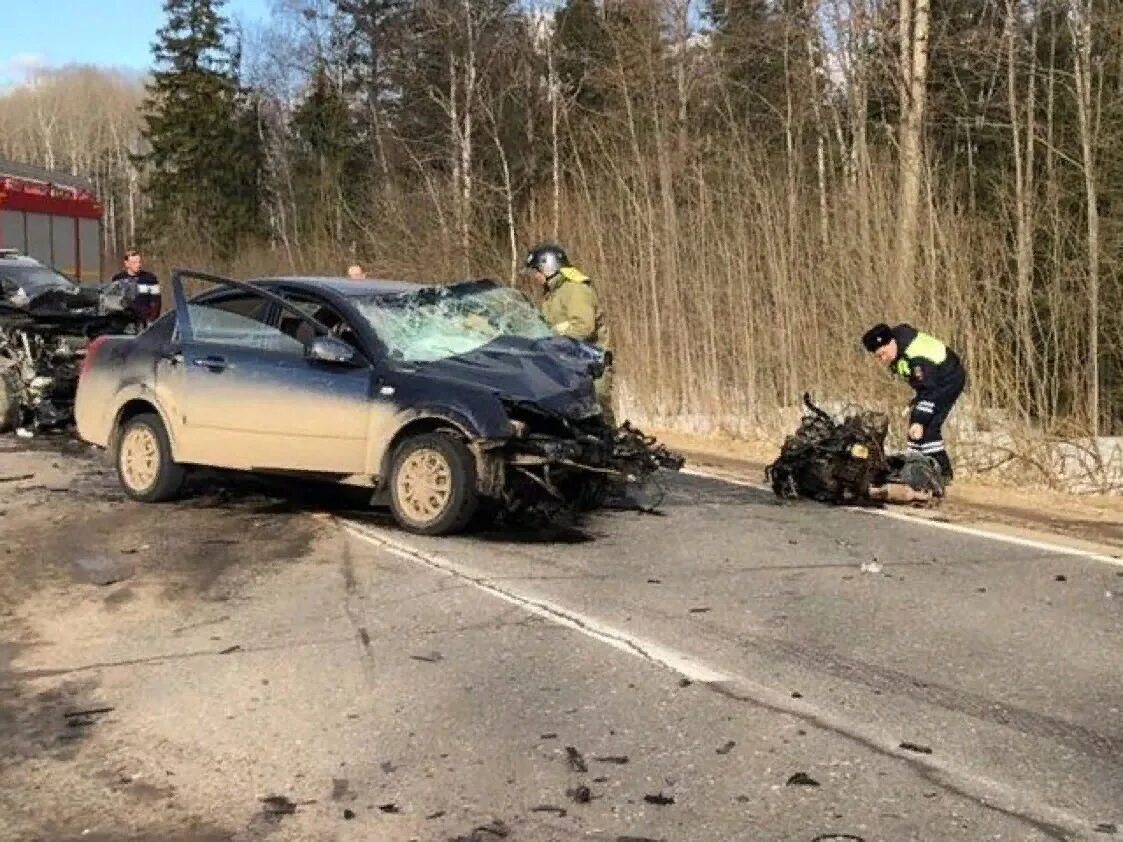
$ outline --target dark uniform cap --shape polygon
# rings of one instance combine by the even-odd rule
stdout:
[[[873,353],[882,347],[886,346],[895,338],[888,324],[880,323],[871,328],[863,335],[862,340],[863,345],[868,352]]]

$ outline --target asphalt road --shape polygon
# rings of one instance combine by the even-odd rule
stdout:
[[[324,508],[316,494],[204,483],[184,504],[149,508],[124,502],[88,455],[0,453],[0,476],[36,476],[0,483],[0,830],[2,840],[636,840],[969,840],[1108,839],[1123,832],[1123,792],[1123,570],[1101,562],[813,504],[782,505],[759,491],[692,477],[677,478],[660,516],[609,511],[577,529],[546,535],[484,534],[428,541],[397,532],[383,518]]]

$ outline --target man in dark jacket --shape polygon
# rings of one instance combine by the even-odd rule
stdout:
[[[939,464],[946,482],[950,482],[953,476],[951,461],[942,438],[942,426],[965,387],[966,371],[958,355],[941,341],[906,324],[900,324],[892,328],[882,322],[865,333],[862,340],[865,349],[876,356],[879,362],[889,367],[890,372],[906,380],[916,393],[910,405],[908,448],[931,457]]]
[[[111,283],[118,284],[129,307],[145,324],[150,324],[158,318],[161,312],[162,301],[159,280],[154,274],[142,268],[142,259],[139,251],[129,250],[125,254],[124,269],[112,277]]]

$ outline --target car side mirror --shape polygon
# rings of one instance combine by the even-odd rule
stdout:
[[[354,347],[335,337],[327,336],[321,336],[314,339],[307,348],[306,356],[311,359],[329,363],[344,364],[355,364],[357,357]]]

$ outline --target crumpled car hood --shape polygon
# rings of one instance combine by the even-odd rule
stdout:
[[[502,337],[472,352],[441,360],[410,364],[409,368],[416,374],[478,387],[497,394],[502,400],[532,403],[543,409],[571,419],[586,417],[599,411],[594,392],[590,370],[590,359],[575,341],[561,337],[534,340],[512,337]]]

